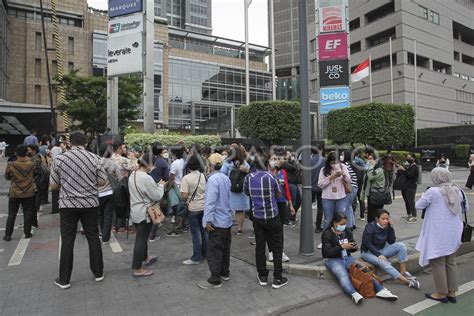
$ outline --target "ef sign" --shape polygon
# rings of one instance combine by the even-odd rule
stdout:
[[[331,61],[321,61],[319,64],[319,69],[320,85],[321,87],[343,85],[349,85],[349,79],[348,60],[333,60]]]
[[[348,58],[347,37],[347,33],[335,33],[331,34],[321,34],[318,36],[319,56],[319,61],[327,60],[346,59]]]

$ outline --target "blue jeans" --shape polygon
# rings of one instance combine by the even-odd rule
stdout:
[[[199,262],[204,258],[208,257],[207,256],[208,235],[206,230],[202,227],[203,212],[194,212],[190,211],[188,214],[188,221],[190,228],[192,238],[193,248],[193,254],[191,258],[192,261]]]
[[[325,266],[338,280],[342,289],[347,295],[351,295],[357,292],[352,283],[349,272],[350,267],[356,260],[350,256],[344,260],[344,259],[340,258],[334,258],[325,260]],[[377,293],[385,288],[373,278],[373,283],[376,294]]]
[[[398,256],[398,261],[402,263],[407,261],[407,252],[406,245],[401,242],[397,242],[393,244],[386,244],[384,248],[380,250],[381,254],[387,258],[387,261],[382,261],[376,256],[370,252],[363,252],[361,256],[363,260],[372,264],[379,267],[392,277],[392,278],[397,279],[401,276],[400,272],[395,269],[392,265],[389,259],[395,256]]]
[[[331,227],[334,216],[337,212],[345,213],[346,201],[346,199],[344,198],[336,200],[326,199],[323,198],[322,201],[324,215],[323,226],[324,229]]]
[[[345,209],[345,213],[347,217],[347,226],[351,228],[355,225],[355,220],[354,213],[352,205],[355,198],[356,198],[358,189],[353,187],[352,188],[352,192],[347,194],[345,199],[346,201]]]

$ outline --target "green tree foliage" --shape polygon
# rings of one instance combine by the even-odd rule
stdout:
[[[299,102],[283,101],[261,101],[259,102],[254,102],[247,106],[242,106],[238,112],[237,123],[239,130],[244,136],[261,140],[268,143],[272,142],[276,142],[287,139],[294,139],[300,137],[300,126],[301,122],[300,111],[300,106]]]
[[[376,103],[369,104],[331,111],[328,115],[328,138],[337,144],[352,143],[363,143],[378,147],[395,146],[412,146],[414,139],[414,109],[409,105],[403,105]]]
[[[158,142],[165,146],[176,145],[178,142],[183,141],[185,145],[190,146],[194,144],[204,147],[207,146],[212,147],[221,145],[221,138],[216,135],[194,135],[168,134],[156,133],[152,134],[142,133],[133,133],[125,135],[125,140],[126,144],[134,147],[139,146],[143,148],[147,148],[154,143]]]
[[[65,76],[64,75],[63,83],[66,93],[64,103],[58,105],[58,109],[62,112],[66,111],[73,123],[70,127],[73,130],[83,130],[85,133],[93,135],[97,132],[102,134],[107,126],[107,81],[106,77],[89,76],[78,76],[76,70]],[[142,87],[141,80],[137,77],[131,76],[119,78],[119,111],[118,115],[119,123],[119,127],[124,126],[127,121],[134,120],[139,112],[138,108],[142,99]]]

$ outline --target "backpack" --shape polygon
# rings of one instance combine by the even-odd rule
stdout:
[[[50,173],[49,169],[42,163],[41,163],[36,179],[36,184],[38,189],[43,188],[45,185],[46,187],[49,180],[50,174]]]
[[[244,182],[244,178],[245,180],[246,173],[240,171],[239,167],[237,167],[234,163],[234,167],[230,170],[229,178],[231,182],[231,187],[230,191],[235,193],[239,193],[243,192]]]
[[[128,177],[123,177],[118,183],[118,185],[113,189],[113,193],[112,197],[117,218],[124,219],[128,219],[130,215],[130,197],[128,185]]]

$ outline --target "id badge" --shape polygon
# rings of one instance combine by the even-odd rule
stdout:
[[[337,187],[333,186],[332,188],[332,192],[335,193],[337,193]]]

